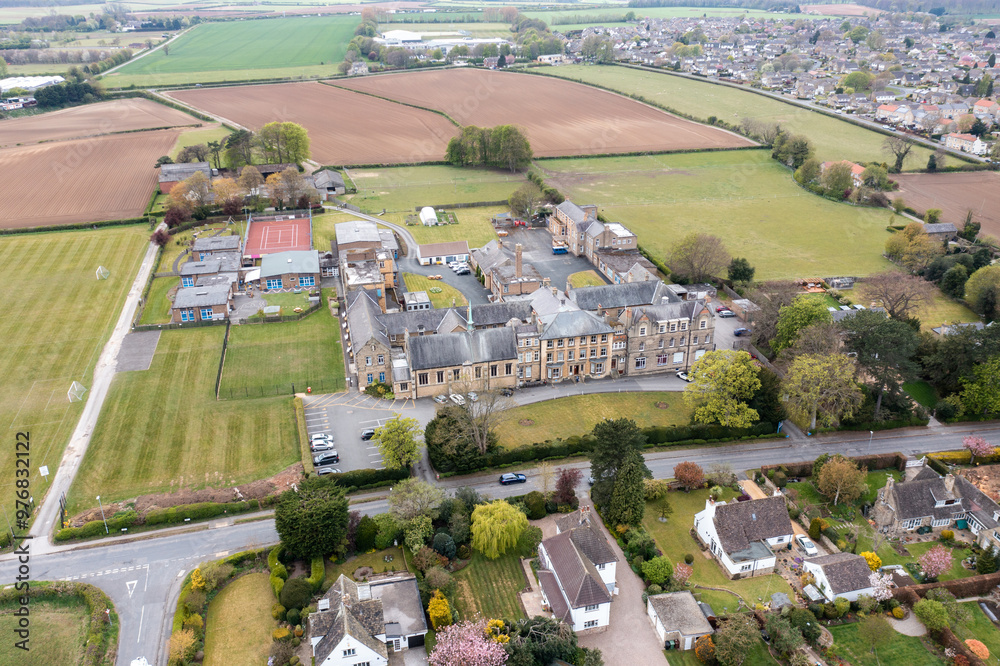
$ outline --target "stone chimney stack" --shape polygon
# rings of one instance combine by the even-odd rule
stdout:
[[[515,277],[519,279],[522,277],[522,246],[519,242],[515,246]]]
[[[955,481],[954,475],[949,473],[944,476],[944,485],[945,489],[949,494],[953,494]]]
[[[545,276],[542,280],[542,286],[546,288],[550,286],[551,282],[550,278]]]

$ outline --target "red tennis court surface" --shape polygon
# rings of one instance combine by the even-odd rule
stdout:
[[[307,218],[278,220],[260,220],[252,219],[248,228],[244,256],[258,258],[264,255],[288,251],[300,251],[312,249],[311,236],[311,221]]]

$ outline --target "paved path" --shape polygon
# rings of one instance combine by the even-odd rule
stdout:
[[[154,267],[158,247],[150,241],[136,277],[128,294],[117,323],[96,364],[93,378],[86,396],[86,402],[77,425],[70,439],[52,483],[42,503],[30,532],[35,539],[32,546],[33,554],[51,553],[55,545],[50,541],[59,515],[59,497],[68,491],[86,451],[106,396],[116,372],[117,358],[123,340],[130,330],[143,289]],[[159,227],[165,229],[165,225],[161,223]]]
[[[920,621],[912,611],[909,616],[902,620],[889,617],[888,620],[895,630],[903,635],[916,637],[925,635],[927,631],[926,627]]]

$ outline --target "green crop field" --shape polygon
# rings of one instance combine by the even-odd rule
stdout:
[[[817,156],[821,160],[885,161],[889,159],[882,150],[884,135],[820,113],[751,92],[721,85],[689,79],[661,72],[623,67],[569,65],[549,68],[544,71],[551,75],[597,85],[632,95],[638,95],[654,103],[703,120],[715,116],[727,122],[737,124],[746,116],[770,122],[777,122],[792,132],[807,136],[815,147]],[[913,148],[903,168],[923,168],[932,151],[925,148]]]
[[[345,374],[339,332],[338,320],[331,316],[328,308],[323,307],[298,322],[290,322],[240,325],[231,327],[219,398],[259,397],[263,395],[291,395],[293,384],[297,392],[304,392],[306,387],[311,385],[315,391],[325,385],[328,392],[343,387]]]
[[[252,400],[215,401],[214,390],[225,330],[224,326],[163,331],[149,370],[118,373],[112,384],[83,462],[69,493],[70,515],[94,505],[97,494],[107,503],[147,494],[196,488],[235,485],[271,476],[300,460],[300,452],[290,396]]]
[[[351,16],[313,16],[288,18],[201,24],[171,43],[167,55],[162,48],[132,62],[104,78],[108,87],[156,86],[215,81],[233,81],[264,78],[335,75],[359,19]]]
[[[146,246],[150,230],[143,225],[105,229],[0,237],[0,274],[4,288],[4,311],[0,321],[0,378],[0,421],[11,444],[0,448],[0,503],[10,514],[14,498],[14,439],[17,432],[30,433],[30,471],[31,493],[38,504],[48,487],[85,402],[68,403],[67,392],[74,380],[90,388],[98,357],[120,313],[125,296],[131,286]],[[95,271],[100,264],[112,272],[107,280],[96,280]],[[44,480],[37,471],[45,464],[51,472]]]
[[[19,619],[13,615],[15,607],[11,605],[0,607],[0,631],[11,639],[0,642],[0,665],[45,666],[57,664],[77,664],[81,662],[84,653],[88,615],[87,606],[81,597],[68,597],[57,603],[48,600],[31,602],[30,611],[31,632],[30,651],[26,652],[14,646],[14,632],[19,626]],[[36,636],[45,638],[35,641]]]
[[[828,201],[797,186],[786,168],[770,159],[768,150],[735,151],[609,158],[544,160],[537,162],[549,183],[578,204],[597,203],[607,220],[622,222],[638,234],[640,244],[659,257],[666,257],[673,243],[693,231],[719,235],[733,256],[744,256],[757,268],[757,279],[842,275],[867,275],[889,267],[882,254],[890,212]]]
[[[175,160],[179,152],[186,147],[199,144],[207,144],[212,141],[222,141],[230,134],[229,130],[220,126],[215,126],[210,128],[190,130],[184,132],[179,136],[175,145],[168,155]]]

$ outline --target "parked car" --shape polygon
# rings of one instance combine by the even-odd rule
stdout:
[[[750,329],[743,327],[735,329],[734,334],[735,336],[740,337],[738,336],[748,335],[751,333]]]
[[[468,399],[472,402],[476,402],[480,399],[479,398],[478,394],[474,391],[469,391],[467,394]]]
[[[505,397],[509,397],[513,396],[514,393],[512,389],[508,388],[503,388],[499,390],[500,395]]]
[[[717,314],[721,318],[734,318],[737,316],[733,311],[726,309]]]
[[[338,452],[335,450],[331,450],[313,456],[313,460],[314,466],[318,467],[327,465],[340,463],[340,458]]]
[[[322,468],[318,468],[315,470],[318,475],[339,474],[343,472],[339,468],[325,467]]]
[[[817,556],[819,553],[813,542],[807,537],[803,535],[797,535],[795,539],[799,546],[805,553],[808,556]]]
[[[465,401],[464,397],[458,394],[450,394],[449,397],[451,401],[460,406],[464,405]]]
[[[320,441],[316,442],[310,442],[310,449],[312,453],[316,453],[334,450],[336,445],[331,441]]]
[[[361,441],[366,441],[370,440],[374,437],[375,433],[374,429],[369,428],[362,431],[361,436]]]
[[[455,270],[455,274],[459,276],[472,274],[471,273],[471,272],[467,267],[463,267]]]
[[[444,395],[437,395],[433,397],[434,401],[439,404],[444,404],[448,402],[448,397]]]
[[[333,442],[332,436],[326,433],[316,433],[311,436],[311,443],[326,442]]]
[[[526,483],[526,475],[519,473],[507,473],[500,476],[499,483],[502,485],[508,485],[518,483]]]
[[[680,371],[676,373],[677,378],[678,378],[686,382],[691,382],[693,381],[686,372],[682,371]]]
[[[720,305],[716,307],[716,313],[721,312],[727,310],[729,310],[728,306],[722,305]]]

